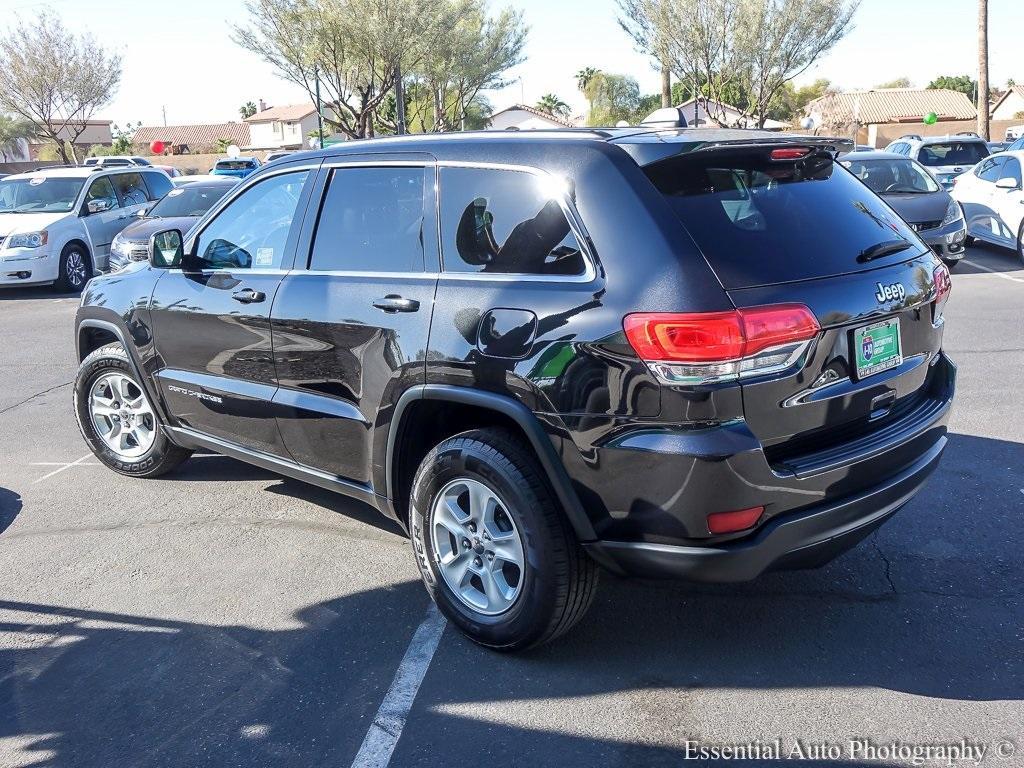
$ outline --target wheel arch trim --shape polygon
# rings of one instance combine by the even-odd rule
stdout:
[[[396,405],[387,436],[385,476],[385,494],[388,500],[393,499],[395,459],[398,438],[406,409],[415,401],[424,400],[441,401],[472,406],[496,412],[510,418],[522,429],[580,542],[595,541],[597,536],[555,448],[537,417],[522,404],[507,396],[453,385],[424,384],[409,388],[401,396]]]

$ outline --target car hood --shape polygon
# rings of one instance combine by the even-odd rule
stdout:
[[[65,212],[48,212],[46,213],[0,213],[0,236],[5,236],[16,233],[33,232],[44,229],[69,214]]]
[[[950,195],[944,191],[920,194],[898,193],[884,193],[880,196],[907,222],[913,223],[939,221],[943,220],[951,199]]]
[[[169,217],[167,218],[154,218],[140,219],[126,227],[119,235],[122,240],[147,242],[153,234],[170,229],[178,229],[184,235],[200,217]]]

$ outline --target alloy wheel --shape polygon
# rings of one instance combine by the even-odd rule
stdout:
[[[87,271],[84,259],[82,253],[77,250],[70,250],[67,254],[65,261],[65,270],[68,284],[74,288],[80,288],[86,283]]]
[[[147,453],[153,445],[156,435],[156,418],[145,394],[135,381],[123,373],[111,372],[101,376],[92,385],[89,396],[89,412],[92,423],[98,435],[109,448],[120,457],[126,459],[135,459]]]
[[[469,478],[459,478],[448,483],[435,497],[431,519],[431,539],[436,564],[447,585],[463,604],[480,614],[497,615],[508,611],[521,593],[525,576],[525,554],[520,534],[505,505],[494,491],[482,482]]]

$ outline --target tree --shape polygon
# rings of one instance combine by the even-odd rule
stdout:
[[[968,75],[956,76],[940,76],[936,78],[927,85],[927,89],[947,89],[957,91],[963,93],[973,100],[977,89],[977,82]]]
[[[988,0],[978,0],[978,65],[979,71],[977,95],[977,134],[986,140],[990,139],[990,126],[988,54]]]
[[[590,82],[596,75],[600,73],[600,70],[593,67],[585,67],[577,72],[575,76],[578,90],[585,93]]]
[[[911,88],[912,84],[909,78],[905,76],[902,76],[890,81],[874,86],[879,89],[894,88]]]
[[[587,87],[586,95],[592,106],[587,123],[592,126],[614,126],[618,121],[636,122],[644,117],[646,113],[641,114],[644,105],[640,95],[638,83],[634,78],[628,76],[601,72],[594,76]]]
[[[239,107],[239,111],[240,117],[244,120],[251,117],[257,113],[257,107],[252,101],[248,101]]]
[[[0,114],[0,161],[9,162],[21,157],[21,145],[34,137],[34,127],[30,122],[22,118],[16,118]]]
[[[744,112],[738,122],[744,124],[749,117],[762,127],[771,104],[785,84],[804,72],[825,53],[833,48],[849,31],[859,0],[617,0],[621,11],[620,24],[642,50],[669,63],[672,72],[683,82],[700,83],[700,93],[708,99],[709,118],[723,126],[728,122],[722,104],[731,104]],[[729,92],[747,95],[748,104],[738,104],[729,101]]]
[[[549,93],[542,96],[536,104],[536,109],[556,117],[562,118],[567,117],[570,113],[570,106],[555,94]]]
[[[30,122],[38,136],[54,143],[63,162],[77,161],[73,145],[79,138],[98,109],[110,103],[121,79],[121,56],[109,53],[88,34],[77,35],[66,29],[60,19],[47,10],[39,11],[30,24],[19,19],[4,37],[0,37],[0,107]]]
[[[461,129],[467,123],[483,90],[497,90],[511,84],[504,74],[522,61],[528,31],[521,12],[509,8],[492,17],[488,15],[486,0],[450,0],[442,25],[446,31],[442,39],[433,44],[423,57],[419,65],[410,70],[413,75],[408,88],[413,94],[412,107],[415,111],[409,122],[415,121],[426,131],[436,132]]]
[[[233,25],[233,38],[240,46],[256,54],[275,68],[280,76],[303,88],[315,104],[318,79],[323,99],[331,110],[325,110],[324,120],[330,128],[354,139],[374,135],[373,114],[393,89],[402,72],[420,61],[427,50],[441,42],[445,24],[451,21],[452,3],[447,0],[248,0],[249,26]]]

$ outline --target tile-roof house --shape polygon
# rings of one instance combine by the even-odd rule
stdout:
[[[524,130],[551,129],[576,127],[577,123],[526,105],[516,104],[491,115],[489,126],[489,130],[506,130],[513,129]]]
[[[948,89],[881,88],[872,90],[852,91],[830,94],[814,100],[807,105],[807,112],[819,125],[824,123],[815,116],[827,118],[823,111],[841,115],[861,125],[921,122],[924,116],[934,112],[940,121],[963,120],[974,120],[977,116],[977,110],[968,96],[961,92]]]
[[[1013,85],[1007,89],[997,101],[990,108],[990,120],[1022,120],[1016,116],[1024,112],[1024,85]]]
[[[312,103],[285,105],[263,109],[246,119],[251,134],[248,149],[299,149],[305,146],[308,135],[318,129],[318,124],[316,108]]]
[[[250,143],[250,130],[248,124],[237,122],[213,124],[196,124],[172,126],[141,126],[133,136],[133,144],[137,147],[147,148],[153,141],[159,141],[171,147],[185,146],[192,154],[212,151],[216,151],[220,139],[226,139],[242,148]]]

